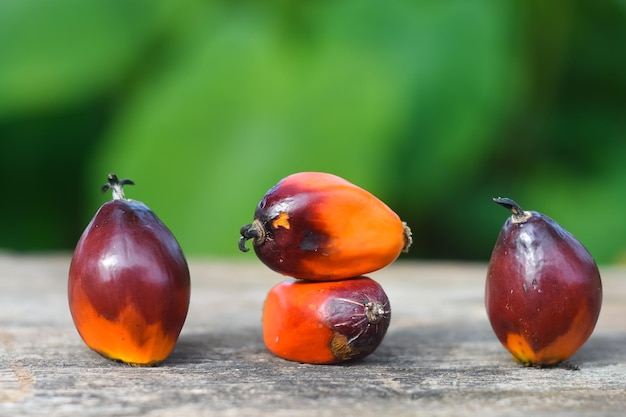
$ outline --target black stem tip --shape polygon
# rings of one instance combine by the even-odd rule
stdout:
[[[108,174],[108,179],[107,183],[102,186],[101,190],[103,193],[110,189],[114,190],[113,191],[113,199],[125,199],[123,188],[124,185],[134,185],[133,181],[129,179],[125,179],[119,180],[115,173]]]
[[[493,199],[493,201],[502,206],[506,208],[512,212],[511,218],[514,223],[523,223],[527,221],[531,216],[531,212],[525,212],[513,199],[507,198],[498,197]]]
[[[508,198],[496,197],[498,198],[493,198],[493,201],[511,211],[514,215],[518,215],[523,213],[524,212],[522,208],[513,200],[509,198]]]
[[[112,173],[108,173],[108,181],[102,187],[102,192],[106,192],[107,190],[116,186],[118,186],[122,187],[125,185],[135,185],[133,181],[129,179],[125,179],[119,180],[116,174]]]
[[[244,252],[248,252],[249,250],[245,245],[249,239],[254,239],[254,243],[257,244],[263,241],[264,237],[263,231],[259,229],[259,223],[256,219],[254,223],[245,225],[241,227],[240,231],[241,237],[238,242],[238,246],[240,251]]]

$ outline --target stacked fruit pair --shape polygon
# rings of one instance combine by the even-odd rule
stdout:
[[[380,269],[390,264],[403,252],[407,251],[411,243],[410,228],[384,203],[367,191],[335,175],[317,172],[302,172],[286,177],[267,192],[257,206],[253,223],[241,227],[240,250],[249,251],[244,244],[251,239],[258,258],[272,270],[293,278],[280,283],[270,290],[264,304],[262,320],[264,343],[271,352],[284,359],[307,363],[323,364],[338,363],[362,358],[373,352],[383,340],[390,322],[391,309],[387,295],[378,283],[363,275]]]

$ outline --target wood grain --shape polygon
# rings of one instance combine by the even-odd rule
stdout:
[[[384,287],[392,303],[392,321],[387,335],[379,349],[365,360],[347,365],[323,366],[292,363],[273,356],[263,346],[260,323],[262,302],[269,288],[284,279],[249,257],[227,261],[191,259],[192,297],[188,319],[173,354],[158,368],[135,368],[112,362],[89,350],[80,339],[70,318],[66,292],[69,255],[27,256],[0,253],[0,416],[288,416],[511,416],[612,416],[621,416],[626,408],[626,268],[601,268],[606,295],[600,319],[592,337],[565,366],[546,369],[526,368],[515,364],[493,335],[484,311],[483,292],[486,264],[397,262],[387,269],[368,275]]]

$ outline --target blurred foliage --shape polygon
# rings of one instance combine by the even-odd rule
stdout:
[[[601,263],[626,262],[626,228],[621,205],[626,184],[626,170],[621,160],[626,154],[626,58],[621,49],[626,37],[626,2],[615,0],[594,3],[590,1],[393,1],[351,0],[338,2],[154,0],[26,0],[6,0],[0,3],[0,167],[5,189],[0,219],[0,247],[19,250],[71,250],[98,206],[111,197],[97,192],[110,171],[137,183],[125,193],[148,204],[172,230],[189,256],[236,256],[239,226],[250,222],[257,202],[280,178],[297,171],[314,170],[336,173],[373,192],[397,211],[415,232],[412,256],[420,258],[486,260],[507,213],[489,200],[497,195],[515,198],[525,209],[541,211],[554,218],[581,240]]]

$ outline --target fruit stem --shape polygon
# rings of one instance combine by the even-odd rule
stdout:
[[[258,245],[262,244],[265,240],[266,236],[265,230],[261,222],[256,218],[253,223],[245,225],[240,229],[240,233],[242,237],[239,239],[238,246],[240,251],[244,252],[248,252],[249,250],[245,245],[248,239],[254,239],[253,242],[254,245]]]
[[[531,212],[524,211],[513,199],[507,198],[498,197],[493,199],[493,201],[502,206],[508,209],[512,212],[511,221],[516,224],[520,223],[524,223],[532,216]]]
[[[108,182],[102,186],[102,192],[105,192],[110,189],[112,190],[113,200],[127,200],[123,190],[123,186],[128,184],[130,185],[134,185],[133,181],[129,179],[125,179],[119,180],[116,174],[110,173],[108,176]]]

